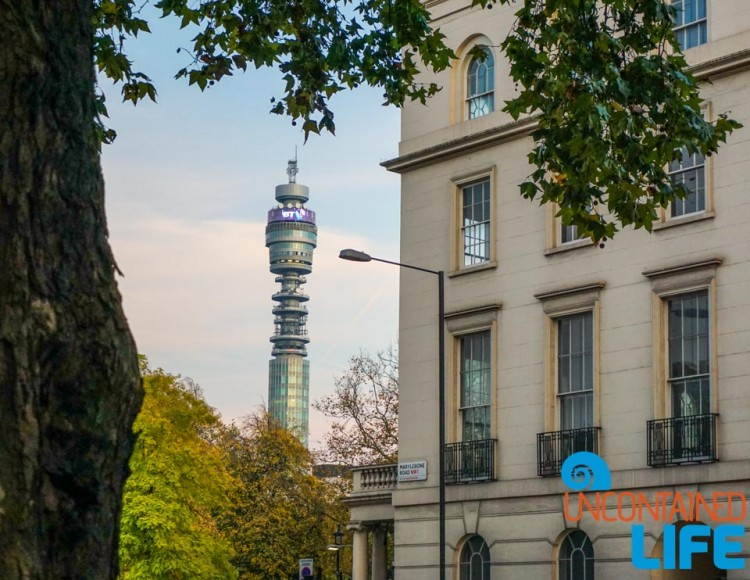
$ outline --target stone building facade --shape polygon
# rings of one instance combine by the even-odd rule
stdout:
[[[507,62],[498,47],[511,26],[517,7],[472,8],[467,0],[427,0],[435,23],[459,57],[451,69],[431,78],[445,87],[427,106],[415,104],[404,108],[399,156],[383,165],[402,176],[400,262],[446,272],[446,448],[439,450],[438,413],[437,285],[432,275],[402,269],[400,287],[400,462],[427,460],[427,480],[396,483],[395,470],[381,479],[364,469],[349,500],[360,548],[355,555],[355,580],[367,577],[366,533],[385,522],[394,524],[395,578],[433,580],[439,577],[439,453],[445,457],[447,579],[498,580],[750,579],[750,561],[743,569],[724,571],[714,567],[709,554],[695,556],[692,570],[641,570],[632,565],[632,524],[616,518],[618,495],[610,495],[598,520],[589,511],[576,523],[565,518],[561,462],[574,451],[597,452],[610,467],[613,492],[663,498],[670,510],[676,497],[717,497],[717,509],[740,513],[742,496],[750,493],[750,129],[739,129],[711,159],[687,155],[670,169],[675,180],[684,180],[692,195],[664,212],[651,234],[625,229],[602,250],[559,223],[554,210],[520,198],[519,185],[531,172],[526,157],[532,146],[533,119],[514,120],[499,109],[514,93]],[[691,67],[701,81],[709,120],[725,111],[750,128],[750,4],[744,0],[685,0],[677,29]],[[665,525],[683,528],[685,511],[675,510],[670,521],[643,518],[645,557],[665,557]],[[750,518],[744,515],[741,558],[750,559]],[[469,51],[479,44],[489,57],[476,60]],[[371,572],[373,580],[385,578],[382,565]]]

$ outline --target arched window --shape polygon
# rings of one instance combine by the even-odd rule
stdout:
[[[467,93],[468,113],[469,119],[471,119],[485,115],[494,110],[494,60],[491,51],[485,47],[483,49],[484,55],[474,57],[469,66],[467,77]]]
[[[559,559],[559,580],[594,580],[594,553],[593,546],[588,536],[582,531],[576,530],[566,536],[560,548]]]
[[[485,540],[480,535],[474,535],[468,539],[461,550],[460,565],[460,580],[490,580],[490,556],[489,549]]]

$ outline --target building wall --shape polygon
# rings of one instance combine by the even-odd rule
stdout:
[[[549,317],[544,308],[558,298],[539,300],[538,295],[597,283],[597,426],[601,426],[601,454],[612,469],[614,489],[639,489],[650,495],[663,490],[740,491],[750,495],[750,236],[750,130],[738,130],[708,163],[709,195],[714,207],[697,219],[661,225],[652,234],[625,229],[601,249],[585,243],[556,247],[554,211],[519,197],[519,185],[532,172],[525,158],[533,143],[526,130],[500,111],[467,122],[461,112],[465,63],[459,60],[453,70],[433,77],[446,88],[426,106],[409,104],[403,111],[400,158],[386,165],[402,174],[401,228],[401,261],[446,272],[446,310],[449,314],[477,307],[499,306],[490,316],[493,330],[493,436],[496,440],[496,481],[447,487],[447,541],[455,549],[467,534],[478,530],[490,545],[494,578],[556,578],[552,561],[565,524],[560,510],[564,486],[559,478],[537,478],[536,433],[556,430],[549,392]],[[435,579],[438,559],[438,441],[437,286],[433,276],[403,269],[400,290],[400,461],[428,460],[428,481],[401,484],[394,494],[397,577]],[[659,373],[664,365],[658,318],[659,293],[671,283],[685,286],[692,279],[710,281],[712,308],[712,412],[718,413],[718,463],[655,469],[647,466],[647,421],[667,416]],[[714,82],[702,87],[710,119],[724,111],[750,128],[750,3],[738,0],[709,0],[709,43],[686,51],[689,62]],[[493,173],[493,259],[490,266],[468,271],[456,271],[456,200],[462,178],[485,172]],[[496,46],[503,39],[517,7],[469,8],[469,2],[447,0],[428,3],[437,24],[460,56],[477,39]],[[649,572],[635,572],[630,563],[629,526],[583,520],[581,526],[594,541],[597,579],[650,578]],[[448,443],[458,441],[458,374],[454,356],[448,356]],[[514,91],[499,49],[494,48],[496,110]],[[448,327],[446,351],[453,353],[463,318],[472,327],[469,314]],[[651,271],[699,263],[709,264],[681,273],[644,276]],[[729,579],[750,578],[750,562],[745,571],[729,571]],[[647,546],[652,549],[662,529],[653,525]],[[744,539],[744,555],[750,558],[750,543]],[[427,161],[426,148],[439,151]],[[449,561],[458,550],[448,550]],[[497,136],[483,141],[494,130]]]

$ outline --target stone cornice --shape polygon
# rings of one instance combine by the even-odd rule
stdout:
[[[703,260],[655,268],[649,269],[641,273],[647,278],[654,278],[682,273],[707,268],[715,268],[723,263],[723,258],[716,256],[711,258]]]
[[[479,314],[484,314],[490,312],[494,312],[502,308],[501,303],[490,304],[472,307],[450,312],[445,314],[444,317],[447,320]]]
[[[521,137],[529,136],[536,129],[538,114],[526,118],[446,141],[382,162],[381,165],[389,171],[399,174],[474,151],[483,149]],[[699,81],[709,80],[737,72],[750,66],[750,48],[748,48],[696,64],[689,69]]]
[[[534,293],[534,297],[541,301],[572,295],[593,291],[597,291],[597,292],[605,287],[605,282],[596,282],[573,287],[569,287],[548,291],[538,293]]]
[[[423,166],[432,164],[448,158],[459,156],[475,150],[482,149],[529,134],[537,127],[536,116],[505,124],[425,148],[381,163],[387,170],[397,173],[402,173]]]
[[[690,70],[698,80],[707,80],[727,75],[738,71],[750,67],[750,48],[746,48],[720,57],[702,62],[690,67]]]
[[[390,505],[391,503],[392,493],[395,489],[391,491],[365,494],[366,493],[354,494],[341,498],[342,503],[351,506],[385,505]]]

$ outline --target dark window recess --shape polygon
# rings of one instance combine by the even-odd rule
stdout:
[[[491,574],[491,562],[489,549],[485,540],[480,535],[474,535],[467,540],[461,552],[460,561],[460,580],[490,580]]]
[[[537,434],[537,447],[538,475],[543,477],[556,476],[560,475],[562,464],[570,455],[577,452],[586,451],[599,454],[599,427],[588,427],[584,428],[543,433]]]
[[[594,562],[595,564],[593,546],[588,536],[582,530],[575,530],[566,536],[560,548],[559,564],[558,568],[559,572],[558,576],[559,580],[594,580]]]
[[[445,470],[445,483],[450,485],[491,480],[495,480],[495,453],[496,439],[484,439],[448,444],[444,448]]]
[[[713,462],[717,460],[716,431],[717,413],[706,414],[671,418],[648,421],[647,425],[648,439],[648,465],[654,467],[698,463]]]

